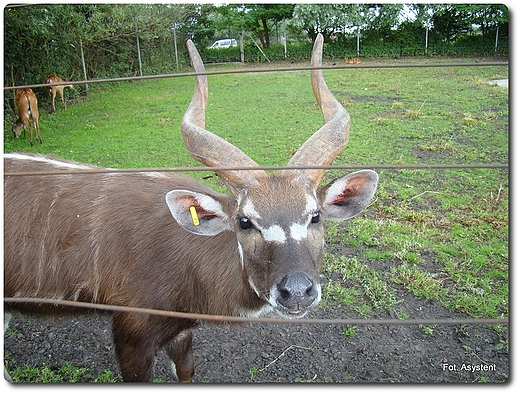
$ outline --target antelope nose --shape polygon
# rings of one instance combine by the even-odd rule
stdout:
[[[277,286],[278,292],[277,302],[287,309],[289,313],[298,313],[306,309],[315,302],[319,294],[318,286],[317,286],[302,272],[288,273]]]

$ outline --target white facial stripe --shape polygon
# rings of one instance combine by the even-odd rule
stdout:
[[[307,195],[306,198],[306,205],[305,209],[307,213],[313,213],[317,211],[318,209],[317,205],[316,200],[313,196],[309,195]]]
[[[307,224],[301,224],[295,223],[290,226],[290,236],[293,240],[297,241],[301,241],[303,239],[307,238]]]
[[[262,235],[265,241],[272,242],[285,243],[286,241],[286,236],[284,231],[280,226],[276,225],[273,225],[266,229],[260,229]]]
[[[242,269],[244,269],[244,260],[243,249],[239,241],[238,243],[238,251],[240,256],[241,264]]]
[[[261,233],[265,241],[281,243],[285,243],[287,239],[287,236],[284,230],[278,225],[272,225],[266,229],[261,227],[255,222],[261,218],[260,214],[256,210],[252,202],[248,198],[245,202],[242,209],[244,216],[252,220]],[[307,228],[309,223],[308,220],[305,224],[294,223],[289,228],[289,237],[296,241],[300,241],[307,238],[308,233]],[[306,196],[305,213],[309,215],[313,213],[317,212],[318,208],[316,198],[310,194]]]
[[[253,282],[252,281],[250,277],[248,280],[248,281],[251,288],[257,295],[258,297],[262,299],[263,298],[260,293],[257,289]]]
[[[296,241],[300,241],[307,238],[308,232],[308,227],[310,218],[305,224],[295,223],[290,226],[290,237]],[[311,195],[306,195],[306,200],[305,213],[310,215],[317,212],[318,210],[317,202],[315,197]]]
[[[275,308],[278,306],[276,299],[278,294],[277,287],[275,284],[274,286],[272,286],[270,290],[269,297],[268,301],[271,306]]]
[[[258,213],[255,209],[253,203],[248,199],[245,203],[243,207],[243,212],[244,216],[250,219],[260,219],[260,215]]]

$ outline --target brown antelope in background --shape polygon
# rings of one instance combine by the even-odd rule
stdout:
[[[348,65],[349,64],[360,64],[361,62],[361,60],[357,57],[352,58],[346,57],[345,59]]]
[[[51,110],[55,113],[55,102],[56,92],[59,92],[65,110],[66,108],[66,101],[64,97],[64,87],[74,88],[72,84],[65,84],[63,85],[58,85],[48,86],[47,89],[48,95],[51,101]],[[55,75],[48,75],[45,80],[45,84],[51,84],[63,82],[65,83],[68,82]]]
[[[193,43],[188,40],[187,45],[196,76],[194,95],[182,120],[181,131],[188,151],[194,159],[210,167],[224,167],[215,171],[230,191],[230,195],[217,193],[194,179],[162,173],[112,173],[53,175],[30,178],[8,175],[14,172],[53,171],[67,173],[76,170],[96,170],[90,166],[46,157],[17,154],[5,154],[4,297],[42,297],[207,314],[249,316],[272,310],[287,318],[299,318],[317,306],[321,298],[320,274],[324,242],[324,219],[344,220],[359,214],[371,201],[378,183],[378,174],[369,170],[359,171],[339,178],[325,186],[318,186],[326,169],[287,169],[277,173],[267,173],[241,150],[205,129],[205,113],[208,97],[207,79],[202,61]],[[191,381],[194,373],[192,334],[199,321],[121,312],[113,314],[113,338],[124,381],[151,381],[156,353],[163,347],[174,364],[174,371],[179,381]],[[321,70],[312,70],[311,77],[314,93],[326,123],[301,146],[287,164],[292,167],[329,165],[348,144],[350,117],[328,89]],[[323,37],[319,34],[313,50],[311,66],[321,67]],[[6,308],[42,312],[46,309],[40,305],[7,303]],[[248,170],[232,170],[227,167],[248,167]],[[54,312],[70,312],[55,306]]]
[[[29,127],[30,135],[30,145],[33,146],[33,139],[32,135],[33,129],[33,124],[36,131],[37,139],[42,143],[42,139],[39,126],[39,116],[37,99],[31,88],[23,88],[21,89],[17,89],[15,93],[15,105],[18,111],[19,115],[18,119],[12,125],[12,130],[15,138],[19,138],[19,137],[23,129],[25,139],[27,125]]]

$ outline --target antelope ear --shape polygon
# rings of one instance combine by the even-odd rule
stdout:
[[[351,218],[359,214],[368,206],[374,195],[378,184],[378,174],[371,170],[362,170],[347,175],[337,179],[321,189],[320,194],[322,197],[322,208],[325,218],[336,220],[343,220]]]
[[[213,196],[206,194],[185,190],[172,190],[165,195],[166,202],[172,215],[179,225],[189,232],[200,235],[212,236],[231,229],[228,216],[224,211],[222,204]]]

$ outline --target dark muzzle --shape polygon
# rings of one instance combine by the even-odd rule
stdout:
[[[282,306],[286,313],[293,314],[300,314],[305,311],[310,307],[314,307],[320,293],[319,287],[302,272],[288,273],[277,286],[278,294],[275,301]]]

